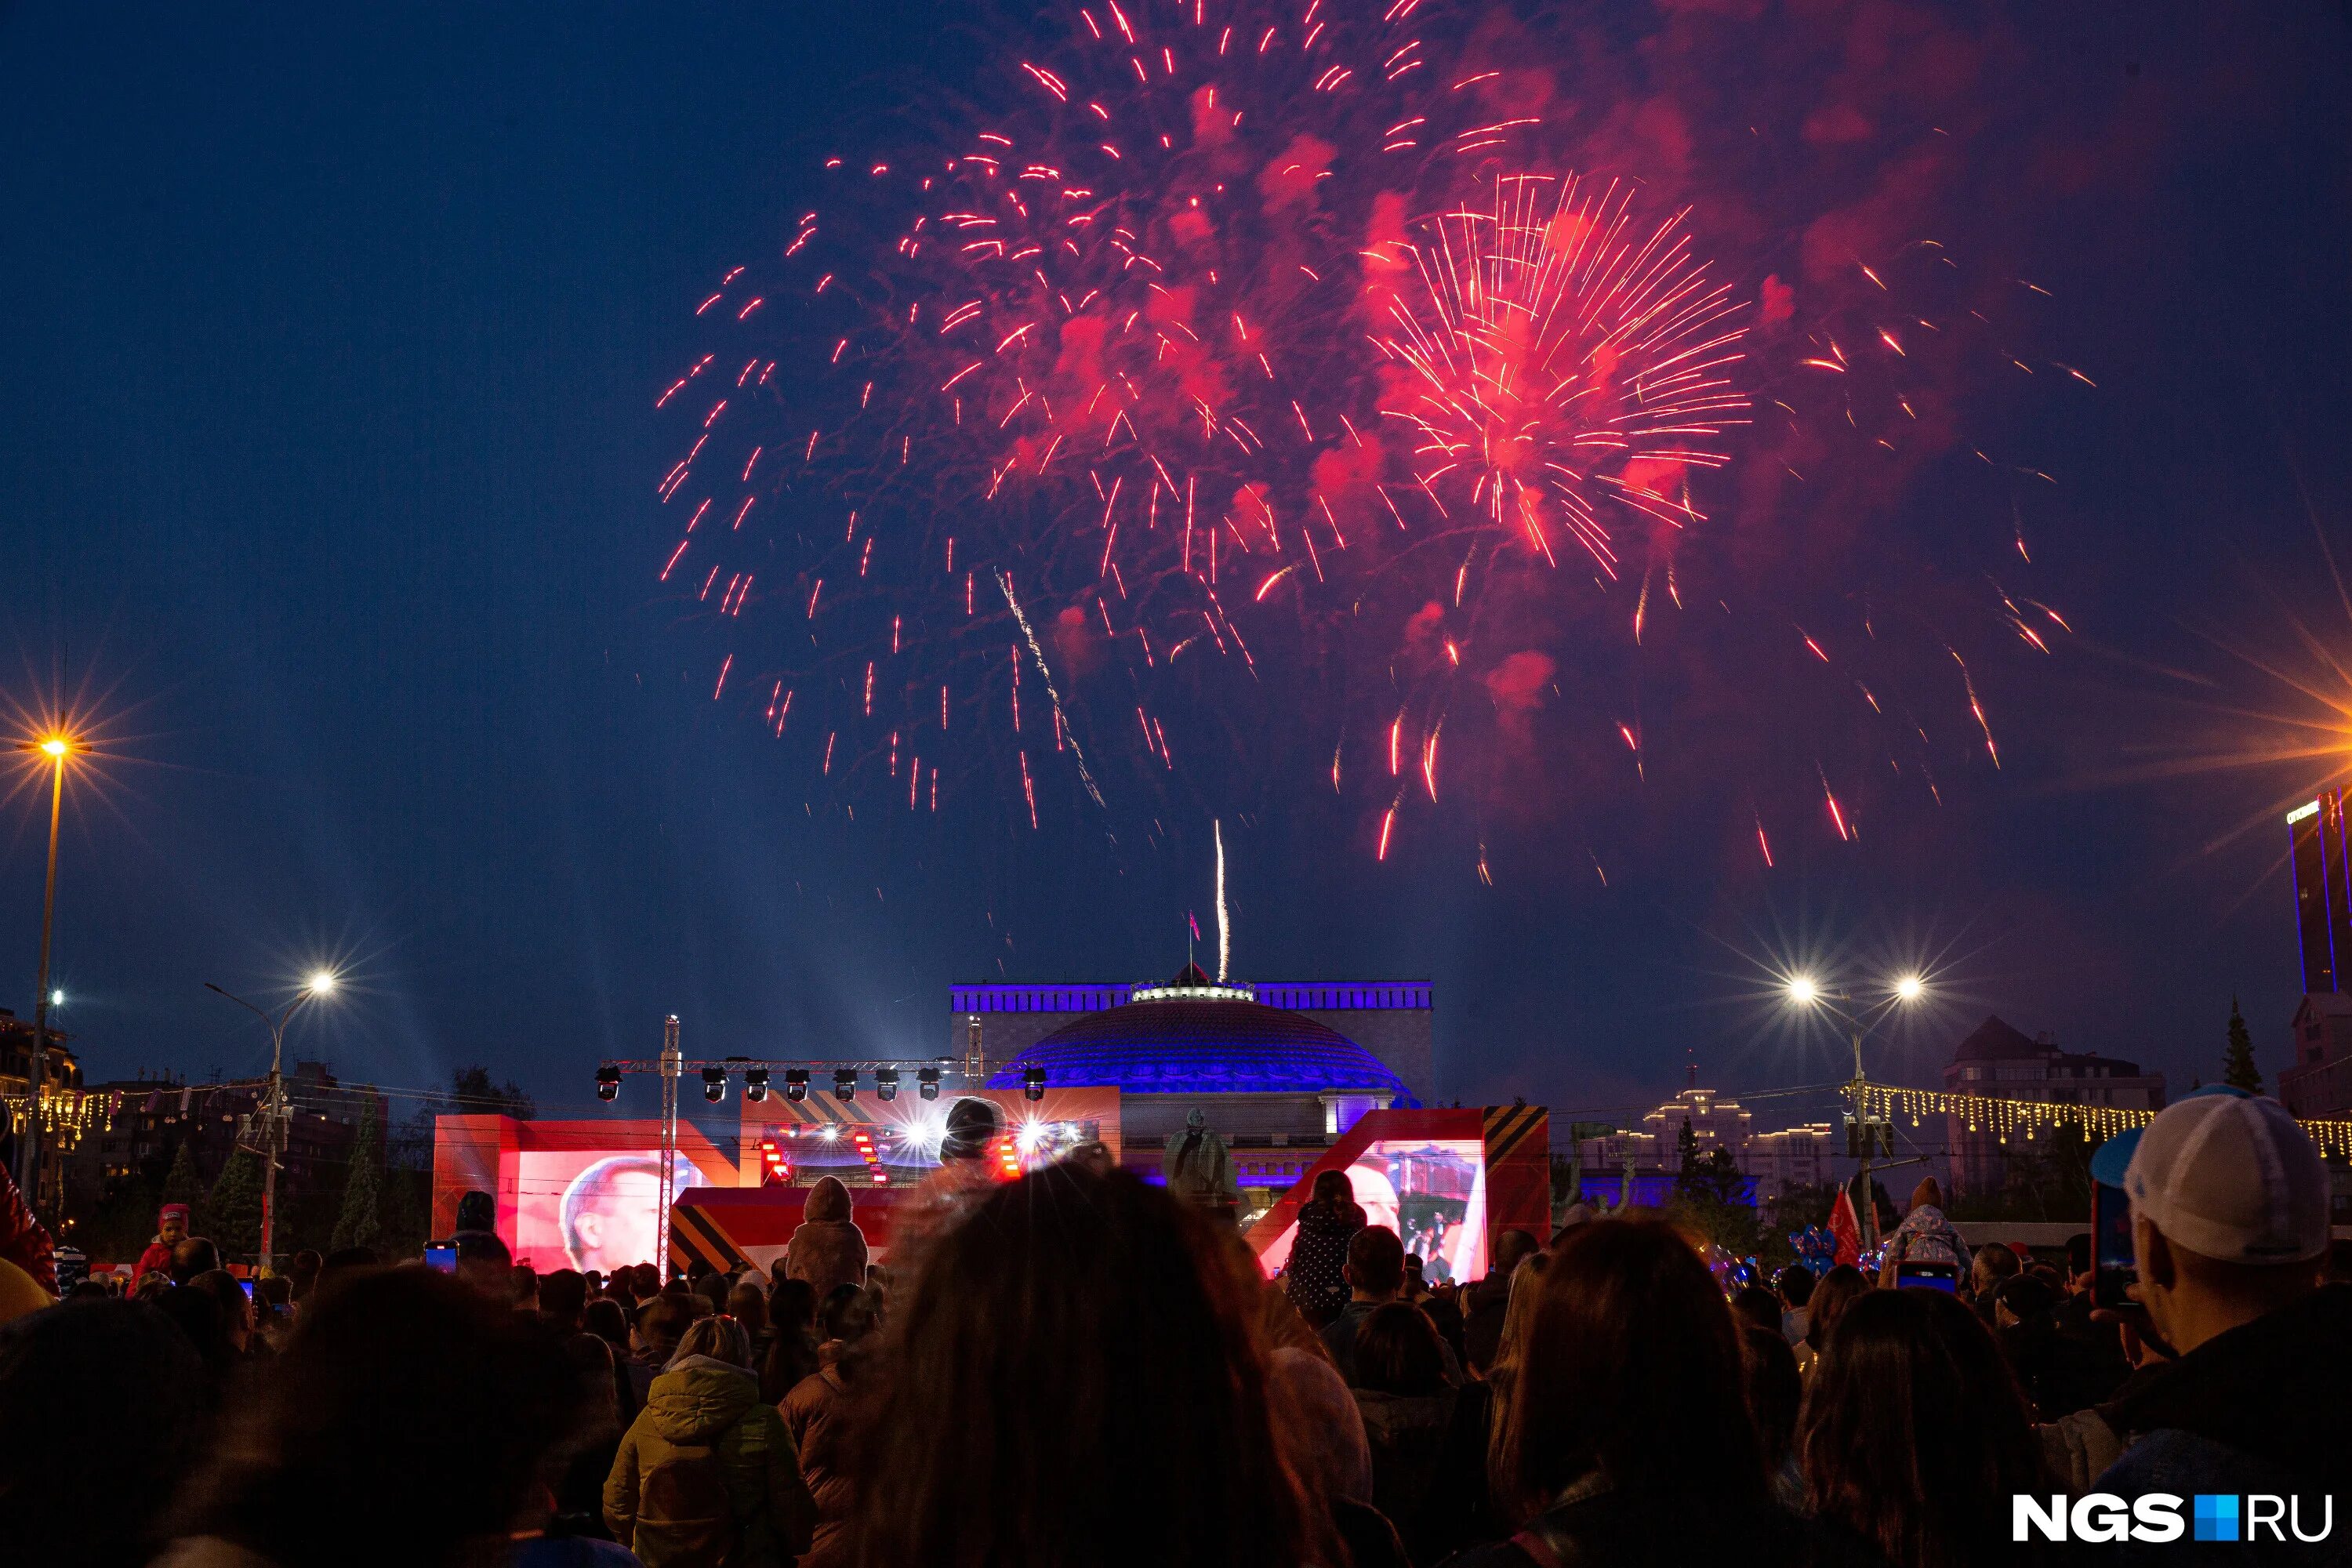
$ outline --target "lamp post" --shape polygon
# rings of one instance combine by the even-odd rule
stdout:
[[[1853,1118],[1863,1133],[1859,1170],[1866,1214],[1862,1215],[1864,1245],[1875,1245],[1877,1226],[1874,1191],[1870,1184],[1871,1158],[1875,1134],[1864,1117],[1866,1079],[1862,1055],[1863,1038],[1899,1007],[1918,1002],[1926,993],[1926,982],[1916,973],[1904,973],[1890,984],[1888,994],[1867,1022],[1852,1012],[1852,993],[1842,987],[1832,1002],[1819,981],[1806,973],[1789,975],[1783,990],[1791,1005],[1822,1010],[1834,1016],[1847,1028],[1853,1054],[1853,1076],[1846,1089],[1854,1105]]]
[[[47,761],[51,774],[51,803],[35,1016],[35,1035],[28,1087],[26,1126],[18,1144],[17,1184],[36,1211],[40,1204],[39,1159],[42,1101],[46,1078],[50,988],[49,979],[63,781],[66,763],[78,749],[74,739],[62,733],[52,733],[35,743],[32,749]]]
[[[275,1181],[282,1150],[284,1121],[282,1074],[282,1038],[286,1026],[296,1010],[306,1002],[332,994],[338,978],[331,970],[313,970],[300,991],[274,1018],[263,1008],[207,981],[205,987],[255,1014],[268,1027],[273,1044],[266,1107],[264,1182],[260,1222],[260,1264],[265,1269],[273,1267]]]

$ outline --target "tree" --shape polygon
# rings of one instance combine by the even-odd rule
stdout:
[[[381,1210],[383,1140],[373,1094],[363,1100],[362,1111],[353,1145],[341,1212],[332,1230],[330,1245],[334,1250],[356,1246],[376,1247],[384,1237]]]
[[[213,1187],[205,1206],[208,1233],[226,1260],[231,1257],[251,1257],[259,1251],[263,1176],[262,1155],[241,1143],[231,1154]]]
[[[1810,1226],[1826,1225],[1838,1191],[1835,1184],[1790,1183],[1783,1186],[1769,1204],[1770,1229],[1779,1233],[1801,1232]]]
[[[2250,1033],[2241,1013],[2238,999],[2234,995],[2228,1027],[2223,1082],[2233,1088],[2258,1094],[2263,1090],[2263,1079],[2255,1061]]]
[[[194,1159],[194,1138],[184,1138],[178,1145],[164,1178],[160,1195],[160,1205],[185,1205],[189,1211],[189,1235],[208,1234],[209,1219],[204,1212],[207,1206],[206,1192]]]
[[[392,1258],[417,1258],[428,1241],[429,1172],[393,1165],[385,1170],[383,1196],[381,1204],[382,1235],[378,1251]]]
[[[454,1069],[448,1099],[452,1114],[500,1114],[522,1121],[533,1119],[536,1106],[530,1096],[509,1079],[502,1084],[494,1083],[487,1068],[478,1064]]]

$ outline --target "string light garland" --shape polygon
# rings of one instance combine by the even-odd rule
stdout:
[[[1915,1129],[1926,1116],[1949,1116],[1969,1133],[1990,1133],[2007,1144],[2014,1133],[2021,1141],[2034,1142],[2070,1123],[2081,1128],[2086,1137],[2103,1140],[2153,1122],[2157,1111],[2059,1101],[2028,1100],[1920,1089],[1864,1082],[1847,1089],[1863,1120],[1906,1118]],[[2297,1119],[2324,1155],[2352,1160],[2352,1121]]]
[[[53,1088],[44,1090],[40,1100],[43,1140],[53,1142],[63,1152],[76,1147],[96,1117],[96,1102],[100,1097],[84,1090]],[[21,1131],[32,1099],[26,1094],[0,1097],[0,1102],[5,1102],[7,1123],[12,1131]]]

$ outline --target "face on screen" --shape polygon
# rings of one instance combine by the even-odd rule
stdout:
[[[1397,1139],[1373,1141],[1347,1170],[1353,1201],[1364,1210],[1368,1224],[1396,1230],[1408,1253],[1422,1258],[1423,1280],[1432,1285],[1477,1280],[1487,1271],[1484,1144],[1477,1139]],[[1261,1264],[1269,1270],[1282,1267],[1296,1234],[1295,1224],[1265,1254]]]
[[[575,1268],[610,1272],[618,1268],[656,1260],[659,1183],[656,1171],[626,1165],[613,1169],[602,1163],[581,1173],[565,1194],[564,1210],[570,1216],[567,1251]]]

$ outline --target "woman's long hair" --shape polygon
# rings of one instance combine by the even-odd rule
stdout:
[[[1570,1485],[1592,1479],[1684,1529],[1752,1519],[1768,1499],[1761,1458],[1743,1400],[1740,1353],[1732,1316],[1703,1264],[1678,1234],[1661,1225],[1609,1219],[1580,1226],[1559,1243],[1538,1279],[1518,1280],[1517,1290],[1536,1288],[1512,1384],[1496,1432],[1496,1498],[1513,1517],[1523,1520],[1541,1510]]]
[[[1524,1258],[1510,1276],[1508,1299],[1495,1354],[1484,1378],[1491,1392],[1485,1463],[1490,1498],[1508,1496],[1502,1445],[1507,1425],[1505,1418],[1516,1384],[1539,1290],[1540,1279],[1550,1263],[1550,1253],[1539,1251]]]
[[[2000,1559],[2007,1551],[2011,1494],[2049,1489],[2024,1399],[1990,1332],[1969,1309],[1940,1291],[1907,1289],[1866,1291],[1841,1312],[1806,1396],[1799,1445],[1813,1511],[1862,1535],[1900,1568],[1948,1568]]]
[[[1335,1214],[1351,1205],[1354,1202],[1351,1178],[1345,1170],[1328,1169],[1318,1173],[1310,1190],[1309,1205],[1322,1212]]]
[[[1808,1301],[1807,1345],[1818,1354],[1825,1352],[1838,1318],[1846,1307],[1874,1289],[1868,1277],[1854,1265],[1838,1265],[1830,1269],[1816,1285]]]
[[[874,1373],[861,1386],[861,1507],[853,1526],[864,1563],[1066,1568],[1116,1560],[1127,1568],[1208,1564],[1299,1568],[1306,1532],[1297,1488],[1276,1448],[1260,1357],[1244,1302],[1196,1213],[1130,1177],[1054,1165],[1000,1189],[939,1239],[892,1312]]]

